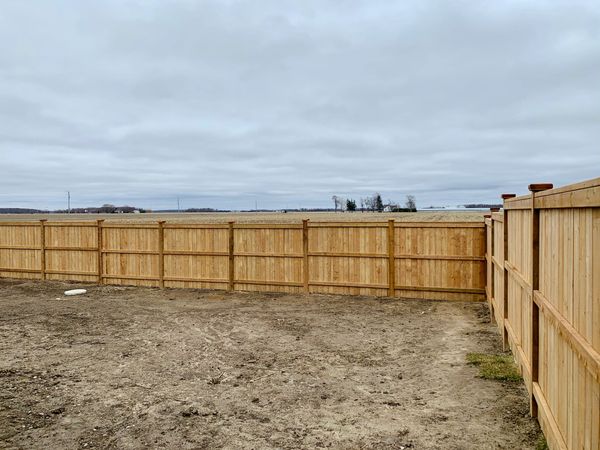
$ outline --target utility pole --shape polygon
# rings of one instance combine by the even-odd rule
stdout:
[[[71,208],[70,203],[71,205],[70,196],[70,191],[67,192],[68,202],[68,214],[72,213],[71,212]]]
[[[179,214],[180,212],[180,199],[181,198],[177,197],[177,210]]]

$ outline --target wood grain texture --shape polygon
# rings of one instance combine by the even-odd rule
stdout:
[[[48,220],[42,219],[40,222],[40,277],[42,280],[46,279],[46,235],[45,231],[46,229],[45,225]]]
[[[0,276],[12,276],[24,278],[40,277],[42,259],[45,255],[46,278],[116,284],[291,292],[303,292],[358,295],[385,295],[399,297],[450,299],[481,300],[485,293],[485,231],[483,223],[397,223],[393,221],[373,223],[366,222],[348,223],[254,224],[172,224],[161,222],[139,224],[65,221],[61,222],[47,222],[44,228],[44,251],[40,250],[42,229],[25,224],[4,222],[0,230]]]
[[[600,450],[600,178],[572,185],[533,193],[526,196],[505,199],[504,223],[492,219],[487,222],[489,244],[494,246],[492,264],[487,264],[488,270],[497,271],[502,260],[505,271],[494,272],[491,276],[499,275],[487,292],[495,309],[503,307],[498,300],[502,286],[498,281],[504,276],[506,307],[504,324],[499,322],[500,329],[507,334],[510,347],[521,369],[528,388],[536,404],[531,413],[536,413],[551,449],[577,449]],[[507,251],[505,258],[499,256],[500,245]],[[501,226],[506,227],[502,237],[499,231]]]
[[[158,258],[159,270],[158,268],[159,274],[159,287],[163,288],[165,287],[164,280],[164,221],[158,221]]]
[[[387,245],[388,249],[388,297],[395,297],[396,282],[395,271],[395,239],[394,220],[392,219],[388,221]]]

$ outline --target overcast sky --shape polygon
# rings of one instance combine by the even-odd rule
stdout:
[[[378,191],[387,199],[403,200],[406,194],[415,194],[419,206],[497,201],[501,192],[525,193],[528,182],[551,182],[560,185],[600,176],[600,2],[402,1],[214,1],[36,1],[0,0],[0,207],[63,208],[66,204],[66,191],[71,190],[73,206],[128,204],[150,208],[175,208],[178,195],[183,207],[253,208],[256,200],[259,207],[282,208],[332,206],[331,195],[357,198]]]

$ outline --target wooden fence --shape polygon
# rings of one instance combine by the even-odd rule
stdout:
[[[184,287],[239,290],[371,295],[460,300],[483,300],[485,293],[485,225],[481,223],[407,223],[393,221],[373,223],[321,223],[305,221],[300,224],[188,224],[171,223],[133,224],[114,222],[50,222],[42,220],[38,222],[0,222],[0,276],[15,278],[32,278],[165,287]]]
[[[519,197],[505,193],[503,212],[493,212],[484,223],[408,223],[404,222],[366,223],[238,224],[177,224],[173,223],[137,224],[94,222],[0,222],[0,276],[16,278],[58,279],[114,284],[242,290],[371,295],[458,300],[480,300],[486,292],[491,312],[501,331],[505,347],[510,347],[521,369],[530,397],[532,414],[537,417],[552,449],[600,449],[600,178],[557,189],[547,185],[530,185],[531,194]]]
[[[531,413],[538,418],[551,449],[600,449],[600,178],[553,190],[551,185],[530,185],[530,194],[525,196],[503,195],[504,207],[502,212],[493,212],[487,220],[487,295],[492,314],[502,332],[505,346],[510,347],[521,370],[531,399]]]

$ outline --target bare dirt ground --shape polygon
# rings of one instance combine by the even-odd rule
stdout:
[[[317,296],[91,286],[86,296],[64,297],[62,293],[73,284],[0,279],[0,448],[81,449],[173,448],[286,449],[307,448],[374,449],[533,449],[540,433],[536,422],[528,417],[528,404],[523,384],[479,379],[477,369],[464,361],[467,352],[499,352],[499,338],[489,319],[485,303],[438,302],[360,297]]]
[[[149,222],[161,220],[179,223],[225,223],[229,221],[235,221],[239,223],[300,223],[304,218],[313,221],[385,221],[391,219],[416,222],[421,221],[429,222],[458,221],[482,222],[485,211],[420,211],[415,213],[390,213],[356,212],[352,213],[316,212],[299,212],[281,213],[277,212],[237,213],[179,213],[119,214],[0,214],[0,221],[24,221],[45,219],[52,220],[76,220],[83,221],[94,220],[102,218],[108,221],[133,222]]]

